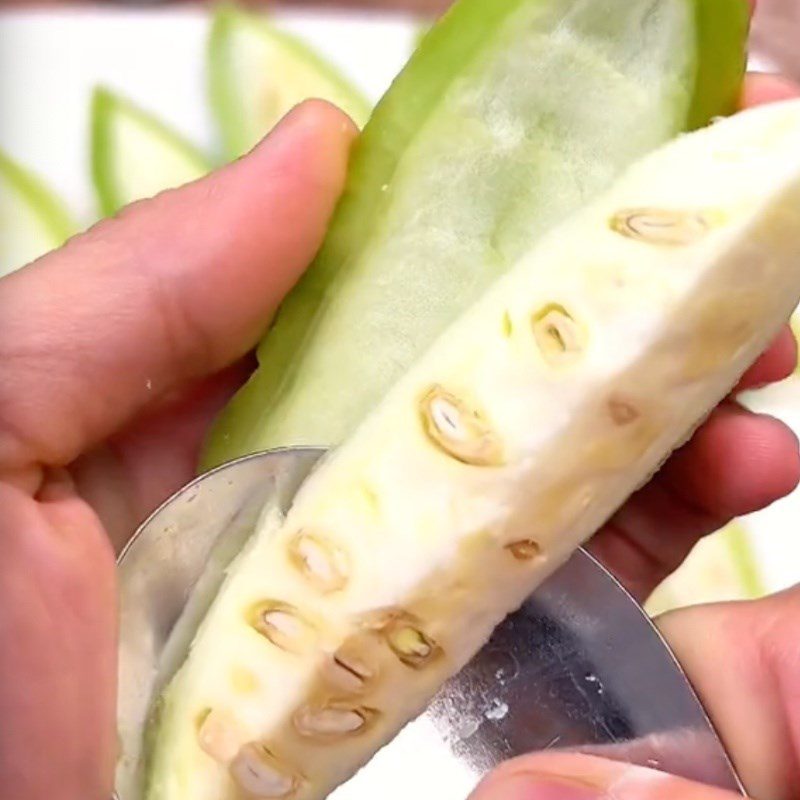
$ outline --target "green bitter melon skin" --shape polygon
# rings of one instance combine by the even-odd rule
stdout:
[[[800,100],[755,109],[674,141],[631,167],[609,191],[548,233],[434,343],[351,436],[325,458],[301,487],[285,517],[272,509],[234,565],[205,618],[183,665],[164,695],[150,773],[150,800],[251,800],[255,797],[320,800],[394,736],[486,642],[495,626],[594,533],[723,399],[793,311],[800,295]]]
[[[208,440],[202,465],[205,469],[247,453],[279,446],[339,444],[436,337],[465,308],[485,291],[540,235],[609,184],[626,165],[673,136],[734,109],[744,68],[749,8],[744,0],[461,0],[432,30],[376,109],[354,152],[346,190],[319,256],[287,300],[258,350],[259,368],[218,419]]]

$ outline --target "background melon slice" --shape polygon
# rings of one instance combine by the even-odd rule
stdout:
[[[461,0],[432,29],[374,112],[354,153],[345,194],[319,256],[284,304],[258,351],[260,368],[220,417],[211,434],[203,461],[204,469],[253,451],[288,445],[333,445],[343,440],[440,332],[512,265],[538,237],[608,185],[625,166],[673,136],[734,109],[745,64],[748,6],[740,0],[559,0]]]
[[[662,583],[651,596],[645,606],[646,611],[654,616],[682,607],[707,603],[754,599],[766,594],[766,588],[761,577],[756,556],[746,528],[742,523],[734,523],[720,531],[700,541],[680,568]]]
[[[105,216],[110,216],[132,202],[154,196],[164,190],[178,187],[201,177],[211,170],[210,160],[196,147],[153,115],[120,95],[104,88],[99,88],[94,91],[91,110],[91,155],[92,173],[100,211]]]
[[[292,107],[308,98],[323,98],[342,108],[360,127],[367,121],[371,108],[370,104],[356,87],[328,61],[297,38],[275,27],[266,17],[226,5],[218,7],[213,21],[209,44],[209,97],[226,159],[235,158],[250,150]]]
[[[58,247],[77,231],[77,227],[63,203],[43,181],[0,151],[0,278]]]

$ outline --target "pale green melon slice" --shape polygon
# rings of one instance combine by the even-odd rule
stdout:
[[[631,168],[613,188],[519,258],[514,268],[444,333],[348,440],[330,455],[301,488],[288,515],[267,514],[253,540],[233,565],[190,649],[189,656],[162,698],[151,759],[148,800],[322,799],[423,708],[444,680],[468,662],[503,617],[514,609],[639,487],[729,391],[797,305],[800,292],[800,100],[755,110],[680,139]]]
[[[94,91],[91,114],[91,159],[93,179],[101,214],[110,216],[126,205],[138,200],[152,197],[164,190],[179,187],[203,176],[212,169],[210,161],[197,147],[151,114],[120,95],[100,87]]]
[[[288,445],[333,445],[341,441],[448,324],[487,289],[540,235],[609,184],[626,165],[678,133],[734,108],[743,69],[748,3],[729,0],[462,0],[434,27],[375,111],[353,156],[347,189],[321,253],[287,301],[260,347],[258,371],[221,416],[210,437],[204,460],[205,468],[253,451]]]
[[[10,273],[63,244],[77,229],[77,225],[71,218],[62,201],[37,177],[0,151],[0,277]]]
[[[232,159],[251,149],[292,107],[309,98],[325,99],[342,108],[358,125],[363,126],[370,114],[370,103],[337,69],[299,39],[273,26],[266,18],[225,5],[218,8],[213,22],[209,43],[209,82],[210,98],[226,156]]]

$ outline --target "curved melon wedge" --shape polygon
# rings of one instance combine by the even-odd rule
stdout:
[[[181,186],[201,177],[210,171],[212,166],[208,158],[190,142],[151,114],[120,95],[99,87],[93,94],[91,114],[91,153],[92,175],[100,209],[103,215],[110,216],[125,206],[138,200],[152,197],[165,190]]]
[[[0,151],[0,278],[60,246],[77,231],[77,225],[71,218],[63,203],[41,180]]]
[[[460,669],[487,640],[495,626],[587,539],[725,396],[800,300],[800,105],[799,101],[752,111],[680,139],[633,167],[609,193],[548,235],[440,338],[348,440],[328,457],[302,486],[285,520],[271,514],[231,568],[181,667],[161,699],[150,764],[149,800],[284,798],[321,800],[421,711],[444,680]]]
[[[367,121],[371,108],[369,102],[336,68],[297,38],[276,28],[264,17],[224,5],[217,8],[209,40],[209,89],[211,105],[221,137],[225,155],[229,158],[236,158],[251,149],[292,107],[309,98],[325,99],[340,107],[361,127]]]

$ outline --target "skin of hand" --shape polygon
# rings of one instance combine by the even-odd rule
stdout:
[[[69,242],[66,246],[0,281],[0,574],[0,796],[22,800],[107,800],[111,790],[116,738],[114,734],[116,623],[114,554],[146,514],[193,476],[200,442],[209,422],[252,368],[251,351],[279,303],[313,257],[342,188],[355,128],[340,112],[318,101],[297,108],[248,156],[191,185],[136,205]],[[650,485],[635,496],[594,541],[595,550],[641,598],[684,557],[696,540],[733,517],[768,504],[795,488],[800,472],[796,438],[781,422],[747,412],[732,400],[726,401]],[[787,328],[743,379],[740,389],[760,385],[788,376],[797,361],[794,340]]]
[[[673,612],[659,620],[659,624],[702,699],[751,797],[760,800],[792,800],[800,795],[800,645],[800,586],[759,601],[701,606]],[[520,757],[501,766],[479,785],[469,800],[736,800],[740,795],[642,767],[591,755],[549,751]],[[695,759],[703,759],[693,741],[678,750],[688,769]],[[642,764],[651,750],[643,750]]]

